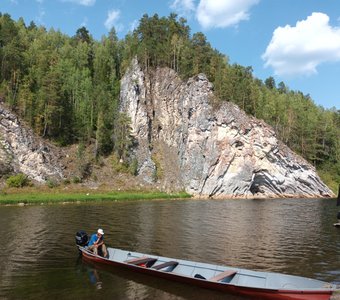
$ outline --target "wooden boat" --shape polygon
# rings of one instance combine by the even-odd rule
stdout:
[[[330,299],[337,289],[336,285],[321,281],[297,276],[268,272],[254,271],[231,267],[171,258],[129,251],[108,247],[108,259],[98,255],[95,255],[84,247],[77,245],[84,260],[92,263],[96,263],[114,267],[123,267],[132,271],[146,274],[210,289],[261,299],[265,299],[326,300]]]

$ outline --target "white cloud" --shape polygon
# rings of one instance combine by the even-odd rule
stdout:
[[[134,20],[132,20],[134,21],[130,23],[130,31],[132,32],[138,27],[139,23],[140,22],[136,19]]]
[[[170,6],[170,8],[182,15],[189,15],[196,9],[195,7],[194,0],[174,0]]]
[[[64,2],[73,2],[73,3],[85,6],[93,6],[95,4],[96,0],[61,0]]]
[[[44,9],[41,7],[39,7],[39,13],[37,17],[36,18],[36,22],[39,24],[44,25],[44,21],[43,20],[46,13]]]
[[[122,30],[123,29],[123,25],[117,22],[119,20],[120,16],[120,10],[110,10],[109,12],[108,10],[108,15],[106,20],[105,20],[104,24],[107,29],[107,30],[111,30],[113,26],[115,28],[117,32]]]
[[[329,17],[325,14],[315,12],[305,20],[298,21],[295,27],[288,26],[276,28],[274,32],[271,40],[265,52],[262,56],[266,67],[271,66],[277,75],[285,76],[302,75],[308,75],[317,73],[317,66],[326,62],[331,62],[340,61],[340,28],[329,26]]]
[[[230,26],[235,26],[241,21],[249,19],[249,11],[252,6],[257,4],[261,0],[200,0],[200,2],[197,9],[196,16],[199,22],[203,28],[222,28]]]
[[[88,19],[89,18],[85,17],[84,16],[83,21],[80,26],[81,27],[87,27]]]

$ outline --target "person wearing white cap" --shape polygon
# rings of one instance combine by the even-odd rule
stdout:
[[[107,251],[106,247],[104,243],[104,233],[103,229],[99,228],[97,231],[97,233],[92,234],[90,240],[88,244],[88,249],[92,251],[95,255],[98,255],[98,250],[100,250],[103,256],[103,257],[107,257]]]

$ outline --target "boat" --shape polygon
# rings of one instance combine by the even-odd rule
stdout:
[[[83,260],[91,263],[114,267],[128,269],[132,271],[196,286],[219,291],[258,299],[299,300],[328,300],[339,291],[337,285],[318,280],[297,276],[271,272],[255,271],[238,268],[166,257],[125,250],[116,248],[107,247],[108,257],[104,257],[96,255],[87,249],[86,245],[79,245],[79,240],[76,235],[77,245]]]

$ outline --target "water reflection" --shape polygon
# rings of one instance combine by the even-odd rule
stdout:
[[[102,287],[102,281],[101,283],[100,278],[98,272],[95,268],[89,266],[87,270],[89,278],[91,284],[95,286],[96,289],[101,289]]]
[[[1,264],[0,273],[0,278],[3,278],[5,284],[9,286],[13,284],[11,276],[3,276],[6,274],[11,274],[19,271],[24,263],[27,266],[34,265],[44,253],[47,249],[43,243],[43,237],[47,224],[44,219],[44,207],[25,208],[19,207],[7,208],[13,216],[12,218],[1,217],[1,226],[3,233],[1,231],[2,241],[6,241],[0,244],[0,248],[2,260],[7,263]]]
[[[115,273],[110,270],[103,270],[84,265],[81,261],[75,264],[77,252],[74,246],[74,236],[76,231],[83,229],[90,233],[100,227],[104,228],[106,244],[116,247],[172,257],[261,270],[275,271],[310,277],[340,284],[340,229],[333,227],[337,212],[335,200],[319,199],[278,199],[276,200],[217,200],[143,201],[72,205],[50,205],[19,207],[0,207],[0,234],[3,241],[0,245],[1,256],[0,263],[0,298],[11,299],[40,299],[44,298],[79,299],[88,299],[99,296],[104,299],[209,299],[222,297],[219,293],[193,288],[134,274],[132,276],[120,271]]]

